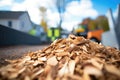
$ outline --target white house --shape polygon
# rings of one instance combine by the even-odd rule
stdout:
[[[14,29],[24,32],[28,32],[32,29],[32,25],[28,12],[24,11],[15,11],[17,12],[13,11],[0,11],[0,24],[6,26],[7,26]]]

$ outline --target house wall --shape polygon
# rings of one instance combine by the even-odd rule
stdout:
[[[12,28],[18,30],[20,30],[19,25],[19,20],[15,19],[0,19],[0,24],[5,26],[10,27],[8,24],[9,21],[13,22],[12,23],[11,29]]]
[[[9,25],[8,24],[9,21],[13,22],[12,23],[11,29],[12,28],[16,30],[17,30],[28,33],[32,28],[32,24],[29,16],[27,12],[25,13],[24,13],[17,19],[0,19],[0,24],[5,26],[10,27]]]
[[[25,32],[29,32],[32,28],[32,24],[29,17],[27,13],[23,14],[22,16],[20,16],[19,20],[19,24],[21,31]]]

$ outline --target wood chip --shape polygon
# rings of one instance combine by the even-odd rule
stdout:
[[[22,58],[15,60],[6,60],[11,63],[7,65],[0,68],[0,80],[120,80],[120,51],[114,48],[102,45],[84,38],[82,37],[78,37],[74,35],[69,35],[68,38],[60,39],[58,39],[56,40],[47,47],[40,50],[33,52],[29,52],[26,56],[25,54]]]
[[[73,75],[74,73],[75,65],[75,61],[74,60],[70,60],[68,64],[69,74]]]
[[[54,66],[57,65],[58,62],[55,56],[52,57],[47,60],[47,64],[50,65]]]
[[[120,76],[120,70],[118,69],[116,69],[118,68],[112,65],[105,65],[105,68],[108,72],[118,76],[119,78]]]

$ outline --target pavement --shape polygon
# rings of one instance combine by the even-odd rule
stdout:
[[[29,52],[31,52],[35,51],[40,50],[48,46],[48,44],[44,45],[26,45],[12,46],[8,46],[0,47],[0,67],[8,64],[7,60],[6,62],[7,59],[10,60],[21,58],[23,55]]]

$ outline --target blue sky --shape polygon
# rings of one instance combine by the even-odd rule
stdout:
[[[65,10],[66,10],[63,14],[64,20],[62,21],[64,21],[62,25],[62,27],[66,29],[71,30],[73,26],[79,23],[85,18],[89,17],[94,19],[95,18],[100,15],[106,15],[107,12],[109,8],[111,8],[113,12],[114,16],[116,14],[116,10],[117,6],[120,2],[120,0],[64,0],[67,2]],[[39,7],[41,7],[41,6],[46,8],[47,9],[46,14],[46,18],[45,18],[48,23],[49,28],[50,27],[53,26],[51,27],[56,27],[58,25],[60,18],[59,19],[59,14],[56,8],[55,1],[57,0],[0,0],[0,10],[4,10],[19,11],[28,11],[29,14],[32,21],[37,24],[40,24],[41,18],[42,20],[41,12],[39,11]]]
[[[90,0],[93,2],[93,6],[99,13],[100,14],[105,14],[109,7],[110,8],[114,11],[116,10],[118,4],[120,4],[120,0]]]

